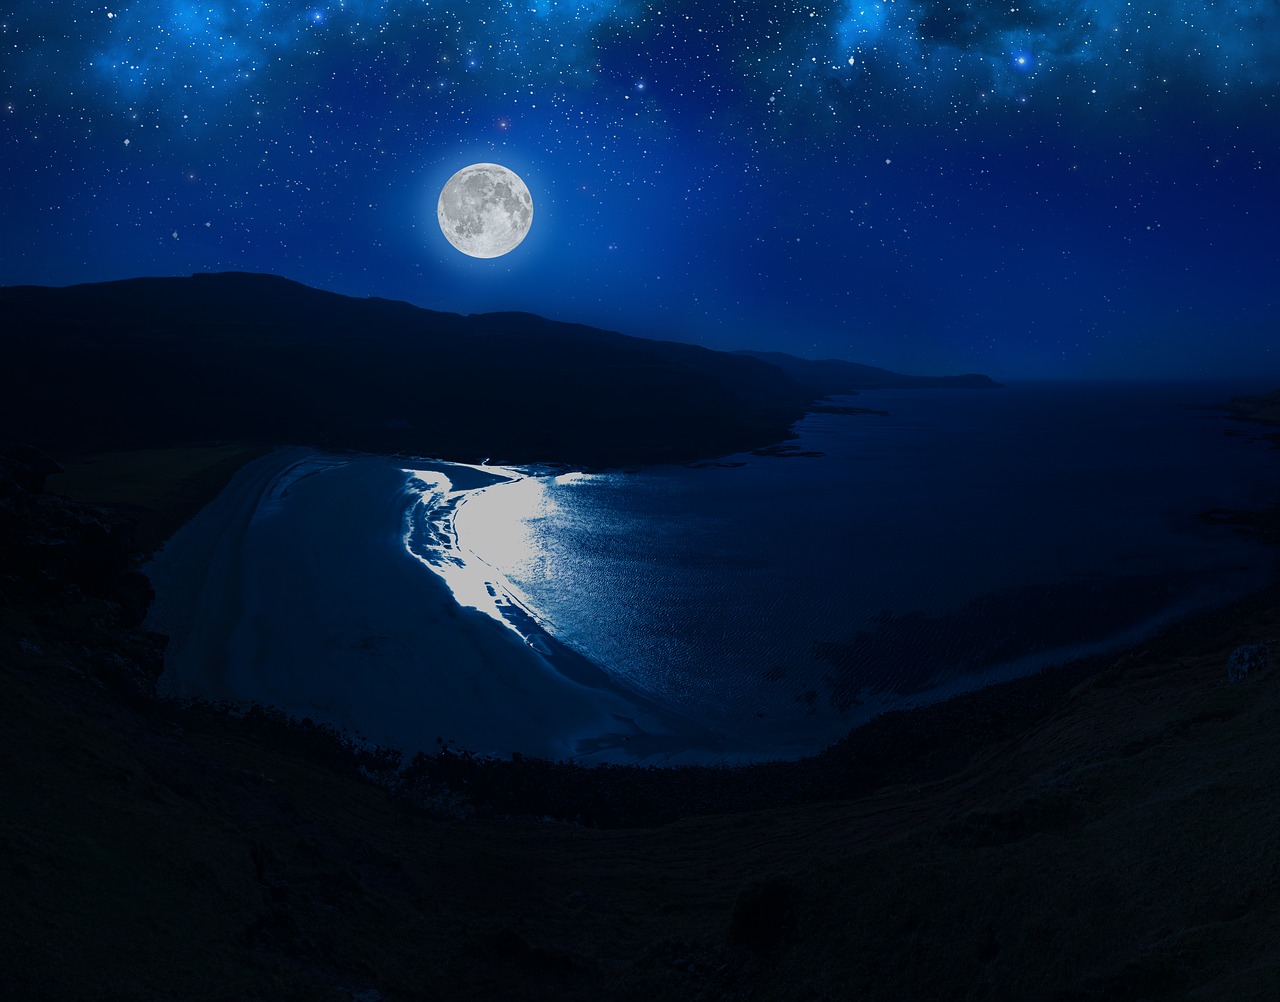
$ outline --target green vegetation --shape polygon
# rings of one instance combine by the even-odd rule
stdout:
[[[155,548],[220,490],[243,464],[269,451],[266,447],[237,444],[205,444],[183,447],[107,452],[62,460],[63,471],[49,476],[46,489],[74,500],[120,508],[137,523],[136,546],[145,552]]]
[[[238,445],[204,445],[185,448],[151,449],[96,454],[63,463],[63,471],[51,476],[47,482],[48,489],[79,501],[133,505],[160,510],[174,507],[175,496],[189,484],[193,490],[210,468],[226,463],[242,462],[245,455],[257,452]]]

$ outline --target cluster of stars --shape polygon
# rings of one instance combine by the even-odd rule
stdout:
[[[470,75],[477,90],[512,89],[517,80],[536,89],[604,84],[622,67],[638,61],[634,92],[645,92],[645,77],[661,75],[733,94],[763,96],[755,114],[824,117],[832,106],[846,118],[886,100],[903,108],[942,107],[963,118],[992,95],[1016,98],[1029,81],[1053,100],[1074,100],[1103,88],[1118,99],[1128,85],[1148,90],[1171,77],[1214,91],[1275,85],[1280,74],[1280,32],[1265,31],[1277,15],[1253,4],[1202,6],[1179,0],[1171,9],[1151,10],[1126,0],[1076,6],[1040,0],[994,2],[854,0],[814,3],[694,5],[590,0],[482,0],[464,5],[435,0],[342,0],[320,5],[281,0],[122,0],[113,6],[80,8],[71,16],[55,17],[46,3],[19,3],[5,27],[19,72],[39,63],[54,92],[72,106],[120,103],[163,110],[192,90],[202,93],[203,117],[243,114],[262,91],[297,72],[300,61],[319,62],[355,48],[390,60],[416,61],[435,48],[442,71],[433,89],[450,89]],[[680,106],[672,91],[669,114]]]

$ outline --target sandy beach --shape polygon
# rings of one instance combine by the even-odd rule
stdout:
[[[527,754],[556,760],[658,762],[707,761],[727,752],[719,736],[614,684],[607,675],[544,635],[529,643],[486,613],[459,605],[443,581],[404,547],[407,465],[453,475],[457,486],[476,487],[486,476],[463,467],[367,456],[328,456],[303,448],[285,448],[247,464],[222,493],[171,539],[146,568],[158,594],[147,625],[171,637],[160,687],[167,695],[262,703],[335,725],[376,743],[409,751],[436,748],[438,738],[480,754]]]

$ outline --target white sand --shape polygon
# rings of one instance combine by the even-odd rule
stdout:
[[[437,736],[484,754],[522,753],[557,759],[664,762],[714,759],[725,752],[719,737],[606,683],[598,686],[566,678],[515,633],[478,611],[460,607],[442,581],[404,549],[402,531],[407,498],[401,464],[379,456],[338,459],[291,447],[249,463],[217,498],[173,537],[146,570],[158,590],[149,626],[171,636],[161,688],[168,694],[265,703],[347,729],[375,742],[412,751],[435,748]]]

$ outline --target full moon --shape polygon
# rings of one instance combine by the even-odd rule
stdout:
[[[528,188],[518,175],[506,167],[490,163],[479,163],[462,168],[449,179],[440,193],[437,210],[439,226],[444,235],[457,250],[472,257],[491,258],[505,255],[521,243],[530,229],[533,215],[533,201]]]

